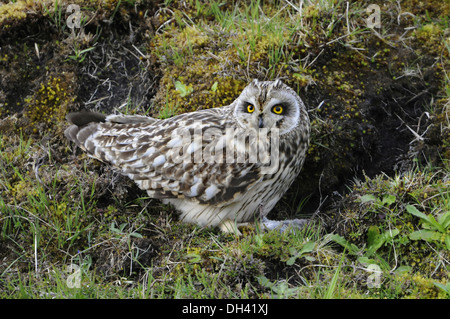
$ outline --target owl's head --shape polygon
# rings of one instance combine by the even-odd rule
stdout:
[[[253,128],[251,129],[265,128],[269,129],[278,128],[281,135],[288,133],[299,125],[302,112],[306,112],[305,106],[296,92],[279,80],[273,81],[263,81],[253,80],[242,92],[240,96],[234,101],[234,116],[240,125],[244,128]]]

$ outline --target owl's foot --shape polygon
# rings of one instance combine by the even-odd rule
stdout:
[[[290,231],[294,232],[300,230],[308,223],[308,219],[277,220],[270,220],[264,216],[261,218],[260,225],[261,229],[267,230],[269,231],[274,230],[278,230],[281,234],[281,232]],[[221,231],[225,233],[230,233],[234,234],[239,237],[243,235],[237,228],[247,226],[254,223],[237,223],[232,220],[225,220],[218,226]]]
[[[267,219],[265,216],[261,218],[261,222],[260,223],[263,229],[272,230],[278,230],[281,232],[290,231],[294,231],[294,232],[301,229],[308,223],[308,219],[302,219],[284,220],[280,221],[276,220],[271,220]]]
[[[235,221],[227,219],[228,220],[225,220],[218,226],[221,231],[225,233],[232,233],[239,237],[243,235],[242,234],[239,230],[238,227],[243,227],[248,225],[250,223],[236,223]]]

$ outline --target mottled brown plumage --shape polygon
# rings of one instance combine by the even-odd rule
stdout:
[[[304,104],[295,92],[280,81],[261,82],[254,79],[231,105],[183,114],[163,120],[140,116],[113,115],[105,116],[97,113],[83,112],[69,114],[68,119],[72,124],[66,131],[66,136],[93,157],[111,164],[136,182],[141,189],[146,190],[149,196],[171,204],[180,211],[182,220],[204,226],[215,226],[252,221],[257,217],[267,215],[298,175],[302,166],[309,140],[309,121]]]

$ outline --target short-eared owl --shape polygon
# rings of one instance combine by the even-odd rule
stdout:
[[[223,230],[230,230],[230,224],[251,222],[268,214],[298,175],[303,164],[309,141],[309,120],[305,106],[296,92],[280,81],[263,81],[253,80],[233,103],[224,107],[201,110],[164,119],[157,119],[141,116],[112,115],[106,116],[98,113],[86,112],[71,113],[66,117],[72,124],[65,132],[68,139],[74,142],[92,157],[111,164],[137,183],[150,197],[159,199],[174,206],[181,214],[181,220],[203,226],[218,226]]]

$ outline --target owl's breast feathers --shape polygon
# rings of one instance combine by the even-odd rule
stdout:
[[[66,137],[88,153],[92,157],[111,164],[135,181],[140,188],[146,190],[150,197],[162,199],[176,198],[193,200],[205,204],[224,206],[238,200],[247,192],[265,177],[260,172],[262,163],[249,160],[248,156],[240,160],[231,160],[227,155],[230,148],[249,147],[248,142],[244,146],[232,145],[226,134],[228,129],[237,129],[231,118],[231,111],[226,107],[183,114],[168,119],[162,120],[141,116],[104,115],[91,112],[80,112],[68,114],[67,119],[73,124],[65,130]]]

